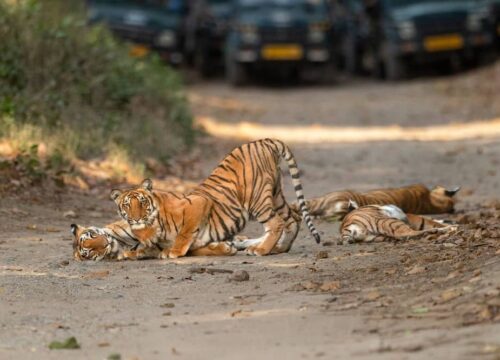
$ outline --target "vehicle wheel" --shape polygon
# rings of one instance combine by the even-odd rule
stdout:
[[[205,47],[201,46],[200,48],[195,50],[194,59],[194,66],[196,70],[201,76],[205,78],[210,76],[213,72],[213,69],[210,63],[210,61],[208,51],[205,51]]]
[[[392,54],[388,54],[384,62],[385,78],[390,81],[396,81],[401,80],[406,78],[407,74],[407,69],[405,60],[397,56]]]
[[[243,64],[241,64],[233,60],[229,60],[226,65],[226,77],[230,84],[234,86],[241,86],[245,84],[247,80],[246,70]]]
[[[360,73],[362,68],[359,54],[358,53],[356,44],[355,40],[353,36],[348,36],[344,44],[344,51],[345,70],[350,74],[356,74]]]
[[[324,84],[334,84],[337,78],[337,70],[334,62],[330,62],[324,66],[323,73],[321,77],[321,82]]]

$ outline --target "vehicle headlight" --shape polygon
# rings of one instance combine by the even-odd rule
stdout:
[[[308,38],[310,42],[315,43],[319,43],[324,41],[325,37],[325,35],[324,31],[317,29],[310,29],[308,34]]]
[[[156,39],[156,43],[158,46],[167,47],[173,46],[175,44],[176,40],[175,32],[171,30],[166,30],[162,32],[161,32]]]
[[[239,30],[242,42],[248,44],[254,44],[258,43],[260,38],[256,27],[251,25],[239,25]]]
[[[467,29],[470,31],[477,31],[481,30],[483,25],[483,21],[487,20],[489,15],[488,10],[486,9],[483,9],[476,11],[469,14],[467,18]]]
[[[322,42],[325,40],[326,36],[326,32],[329,30],[330,26],[329,22],[325,21],[320,21],[322,22],[317,22],[309,24],[308,38],[309,42],[316,43]]]
[[[397,24],[397,29],[399,37],[404,40],[408,40],[414,38],[416,34],[416,28],[414,22],[410,21],[404,21]]]

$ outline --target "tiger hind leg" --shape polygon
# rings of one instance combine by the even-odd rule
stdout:
[[[190,256],[231,256],[236,254],[237,249],[232,242],[226,241],[218,242],[211,243],[204,247],[194,250],[190,250],[187,255]]]
[[[257,202],[254,207],[255,209],[252,215],[264,226],[265,234],[260,238],[262,239],[258,244],[252,245],[247,248],[247,254],[261,256],[270,254],[274,247],[281,237],[284,231],[285,222],[281,216],[274,210],[273,195],[273,190],[269,183],[268,185],[265,185],[260,195],[260,201]]]
[[[300,229],[300,225],[302,220],[300,214],[291,207],[289,205],[286,201],[280,188],[274,199],[274,204],[276,212],[283,218],[285,222],[283,234],[282,235],[275,246],[272,251],[273,254],[280,253],[288,252],[297,236]]]

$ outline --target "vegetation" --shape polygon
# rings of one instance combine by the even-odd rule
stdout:
[[[128,45],[120,43],[102,26],[87,27],[85,20],[83,5],[75,1],[53,0],[36,1],[22,0],[0,0],[0,100],[0,140],[7,141],[20,153],[31,155],[36,145],[42,144],[50,166],[64,165],[76,159],[103,159],[115,156],[140,164],[147,158],[163,161],[189,146],[193,141],[192,121],[180,78],[176,72],[164,64],[156,56],[140,59],[130,57]],[[74,4],[80,4],[76,12]]]

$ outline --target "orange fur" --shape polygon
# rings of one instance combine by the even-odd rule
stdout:
[[[275,252],[284,252],[289,250],[299,230],[300,216],[290,208],[284,197],[281,186],[281,174],[279,163],[283,157],[287,162],[303,217],[314,237],[319,241],[319,236],[311,222],[306,208],[296,163],[288,147],[278,140],[265,139],[245,144],[235,149],[215,168],[210,176],[189,194],[182,194],[153,190],[151,180],[146,180],[139,186],[126,191],[112,190],[111,197],[118,205],[119,213],[129,224],[135,237],[146,247],[150,247],[161,240],[173,241],[173,247],[163,250],[161,257],[175,258],[184,256],[190,251],[195,251],[206,247],[210,244],[231,241],[244,227],[248,220],[255,219],[264,226],[266,233],[262,238],[243,241],[246,252],[255,255],[265,255]]]
[[[344,218],[340,227],[341,238],[343,243],[348,243],[360,241],[368,242],[373,241],[381,241],[385,239],[391,239],[400,240],[414,238],[431,233],[444,232],[454,228],[453,226],[447,226],[428,218],[412,214],[404,214],[402,210],[393,205],[369,205],[357,208],[348,213]]]
[[[359,206],[374,205],[387,205],[391,204],[397,206],[407,213],[420,214],[434,214],[449,213],[454,211],[455,200],[452,198],[459,189],[447,190],[444,187],[438,186],[430,190],[426,186],[419,184],[398,188],[380,189],[362,193],[349,190],[334,192],[307,201],[307,206],[311,215],[327,218],[337,218],[341,219],[347,214],[349,201],[355,201]]]

